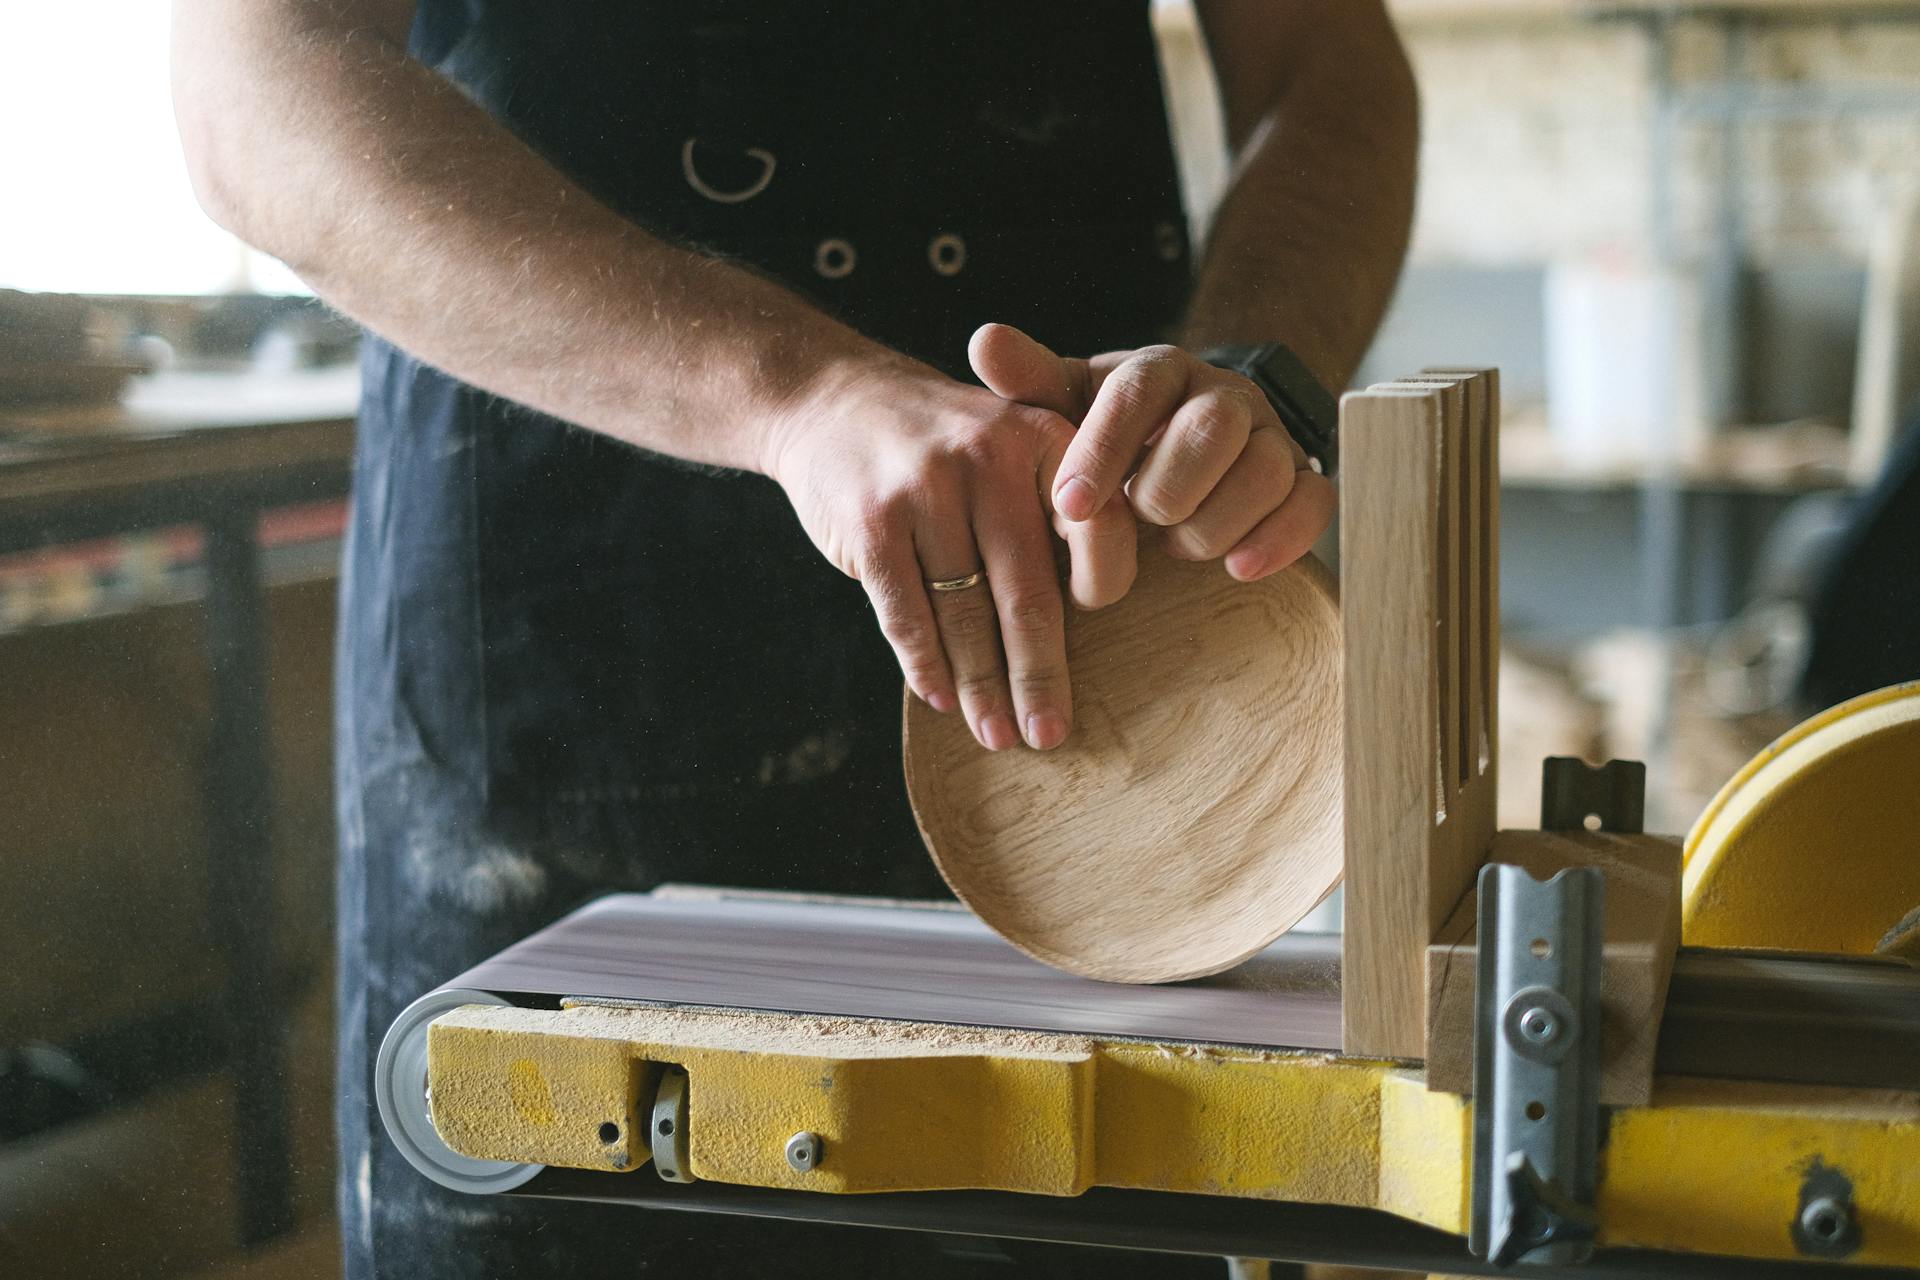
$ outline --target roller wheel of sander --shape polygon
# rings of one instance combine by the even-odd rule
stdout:
[[[412,1166],[431,1180],[455,1191],[478,1194],[512,1191],[542,1171],[544,1166],[467,1157],[454,1151],[442,1141],[432,1123],[427,1088],[428,1029],[435,1018],[454,1009],[471,1005],[507,1005],[512,1003],[487,991],[443,989],[428,993],[408,1006],[395,1020],[383,1040],[377,1056],[374,1085],[378,1110],[386,1133]]]

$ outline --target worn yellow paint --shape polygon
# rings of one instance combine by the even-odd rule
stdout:
[[[551,1090],[537,1062],[531,1059],[516,1059],[509,1067],[507,1083],[508,1094],[517,1115],[529,1124],[546,1126],[553,1123],[557,1115],[553,1102]]]
[[[481,1028],[459,1036],[459,1052],[442,1053],[443,1029],[437,1024],[429,1031],[430,1091],[433,1120],[444,1141],[458,1151],[520,1149],[526,1162],[623,1171],[644,1162],[648,1150],[644,1133],[635,1136],[632,1112],[637,1094],[637,1077],[651,1070],[619,1044],[566,1037],[532,1039],[503,1028]],[[599,1126],[610,1121],[620,1128],[615,1143],[601,1143]],[[544,1105],[527,1105],[544,1094]]]
[[[1599,1206],[1606,1242],[1778,1258],[1796,1258],[1789,1233],[1803,1179],[1814,1160],[1839,1171],[1852,1182],[1863,1244],[1850,1263],[1920,1265],[1920,1095],[1706,1080],[1662,1080],[1650,1108],[1618,1111],[1613,1115]]]
[[[1094,1041],[1080,1037],[712,1011],[580,1007],[557,1012],[474,1006],[442,1017],[429,1032],[435,1121],[448,1145],[468,1155],[605,1170],[613,1163],[596,1136],[618,1078],[607,1057],[681,1065],[688,1073],[690,1168],[701,1179],[836,1192],[981,1188],[1070,1196],[1097,1184],[1357,1205],[1373,1203],[1377,1178],[1378,1080],[1389,1067],[1316,1055]],[[514,1061],[536,1058],[556,1095],[581,1101],[553,1125],[532,1124],[511,1102]],[[813,1172],[798,1174],[785,1163],[784,1142],[801,1129],[821,1135],[827,1155]]]
[[[1804,1178],[1815,1159],[1850,1178],[1863,1229],[1863,1246],[1849,1263],[1920,1265],[1920,1094],[1663,1077],[1649,1107],[1613,1110],[1602,1158],[1600,1201],[1601,1243],[1777,1259],[1798,1259],[1789,1231]],[[1472,1104],[1458,1096],[1429,1092],[1417,1074],[1395,1072],[1381,1084],[1380,1209],[1463,1234],[1469,1226],[1472,1134]]]
[[[633,1071],[671,1062],[688,1072],[690,1171],[701,1178],[751,1185],[845,1192],[1003,1185],[1040,1193],[1073,1194],[1090,1184],[1092,1057],[1090,1042],[1067,1036],[1021,1036],[1019,1044],[982,1052],[983,1033],[928,1027],[937,1043],[903,1051],[875,1035],[872,1024],[797,1020],[766,1015],[589,1006],[560,1011],[466,1009],[442,1019],[429,1031],[435,1124],[451,1147],[471,1155],[518,1151],[511,1159],[581,1168],[632,1168],[647,1145],[601,1144],[598,1127],[607,1120],[648,1105],[634,1096]],[[554,1125],[532,1124],[512,1104],[513,1063],[529,1057],[539,1063],[563,1118]],[[814,1173],[797,1175],[785,1162],[784,1142],[802,1129],[821,1135],[828,1154]]]
[[[885,1058],[836,1054],[825,1044],[819,1054],[742,1054],[719,1048],[688,1052],[691,1167],[698,1178],[839,1192],[986,1186],[1060,1195],[1075,1194],[1089,1184],[1092,1059],[1085,1046],[1004,1055],[942,1054],[913,1058],[910,1071]],[[794,1173],[783,1156],[787,1137],[804,1129],[821,1135],[826,1151],[817,1170]]]
[[[473,1156],[595,1169],[633,1168],[647,1157],[644,1135],[631,1135],[631,1111],[645,1112],[656,1063],[677,1063],[688,1071],[691,1168],[703,1180],[843,1193],[976,1187],[1069,1196],[1094,1185],[1376,1207],[1459,1234],[1467,1230],[1472,1108],[1458,1096],[1428,1090],[1419,1072],[1359,1059],[990,1030],[708,1010],[584,1007],[552,1011],[473,1006],[442,1016],[430,1030],[430,1079],[436,1125],[451,1147]],[[1807,1169],[1816,1158],[1851,1179],[1866,1241],[1854,1260],[1920,1265],[1920,1094],[1661,1079],[1650,1107],[1614,1110],[1602,1171],[1603,1242],[1787,1259],[1796,1257],[1788,1231]],[[826,1152],[816,1171],[798,1175],[784,1161],[785,1141],[801,1129],[821,1134]],[[520,1105],[532,1068],[549,1092],[554,1115],[541,1123]],[[598,1126],[619,1116],[620,1141],[601,1144]]]
[[[1106,1042],[1098,1047],[1096,1082],[1094,1181],[1102,1185],[1353,1205],[1371,1204],[1377,1175],[1379,1066],[1316,1056],[1190,1046]]]
[[[1687,945],[1780,948],[1850,954],[1871,954],[1903,915],[1920,904],[1920,859],[1911,855],[1920,816],[1920,681],[1871,692],[1821,713],[1778,738],[1743,768],[1710,803],[1687,838],[1683,879],[1683,940]]]
[[[1448,1231],[1465,1234],[1469,1220],[1472,1114],[1470,1104],[1460,1095],[1429,1090],[1422,1073],[1396,1070],[1380,1082],[1380,1160],[1378,1208]]]

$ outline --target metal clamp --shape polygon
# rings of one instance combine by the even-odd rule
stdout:
[[[690,1183],[697,1180],[690,1171],[687,1088],[687,1074],[682,1067],[668,1065],[662,1069],[649,1120],[650,1151],[656,1172],[661,1179],[669,1182]]]
[[[1644,828],[1646,766],[1639,761],[1613,760],[1597,768],[1576,757],[1548,757],[1543,761],[1541,823],[1542,831],[1597,830],[1622,834],[1641,834]]]
[[[1475,1009],[1474,1128],[1470,1249],[1496,1263],[1581,1263],[1591,1254],[1596,1229],[1593,1205],[1597,1182],[1604,877],[1596,868],[1571,868],[1540,884],[1518,865],[1488,864],[1481,871],[1478,884],[1479,937]]]

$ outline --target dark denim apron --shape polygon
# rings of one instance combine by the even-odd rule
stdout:
[[[674,880],[893,895],[941,893],[905,805],[898,764],[900,677],[859,588],[821,559],[771,481],[671,463],[483,393],[369,337],[343,601],[338,679],[342,1212],[350,1275],[587,1278],[654,1265],[685,1275],[971,1273],[1004,1249],[860,1232],[456,1197],[417,1177],[379,1133],[368,1095],[370,1057],[388,1023],[409,1000],[593,895]],[[663,3],[652,0],[423,0],[413,50],[601,200],[659,235],[746,263],[877,338],[958,375],[973,327],[1008,321],[1073,354],[1160,339],[1181,307],[1190,266],[1145,0],[907,0]],[[1049,1274],[1114,1273],[1117,1258],[1005,1245]]]

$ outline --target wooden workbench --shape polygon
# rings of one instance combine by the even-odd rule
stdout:
[[[267,376],[246,374],[163,374],[136,380],[121,403],[75,408],[0,408],[0,553],[183,522],[198,523],[280,504],[336,497],[347,492],[358,386],[355,369]]]
[[[0,406],[0,554],[189,523],[203,530],[206,577],[206,639],[215,702],[204,778],[211,873],[218,891],[210,896],[211,932],[226,950],[228,1030],[235,1084],[236,1177],[243,1244],[255,1244],[285,1231],[293,1222],[283,1016],[273,997],[278,934],[274,909],[277,865],[270,837],[270,750],[263,589],[257,531],[261,512],[278,506],[340,498],[348,491],[359,380],[350,368],[272,376],[237,374],[163,374],[136,380],[119,404],[56,409]]]

